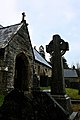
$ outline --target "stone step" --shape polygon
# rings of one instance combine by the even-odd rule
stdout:
[[[71,120],[75,120],[76,116],[77,118],[78,112],[72,112],[72,114],[71,114],[69,119]]]
[[[79,99],[75,99],[73,100],[72,98],[71,103],[74,104],[80,104],[80,99],[78,100]]]

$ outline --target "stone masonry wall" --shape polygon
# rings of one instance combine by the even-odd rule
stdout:
[[[1,64],[1,59],[0,60],[0,66],[3,66],[1,67],[6,66],[4,67],[8,69],[6,70],[7,71],[3,70],[4,71],[0,70],[0,74],[2,74],[3,72],[2,78],[0,77],[0,82],[2,81],[1,79],[5,78],[4,79],[4,81],[6,81],[1,83],[3,84],[5,88],[10,89],[14,88],[14,80],[15,70],[15,66],[16,58],[18,54],[23,53],[26,57],[29,63],[28,67],[29,69],[29,73],[28,77],[29,75],[29,80],[28,84],[29,90],[32,86],[33,72],[33,55],[31,43],[29,39],[29,36],[27,32],[28,32],[26,29],[25,25],[23,25],[21,29],[16,33],[8,44],[6,48],[5,49],[4,57],[2,61],[2,62]],[[0,87],[1,89],[1,85]],[[4,73],[5,72],[5,75]]]

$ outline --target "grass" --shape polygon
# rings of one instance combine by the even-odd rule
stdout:
[[[78,89],[66,88],[66,94],[72,99],[80,99],[80,95],[78,95],[79,90]]]
[[[49,90],[50,88],[50,86],[46,87],[40,87],[41,90]]]
[[[75,111],[80,111],[80,104],[71,104],[72,110]]]
[[[80,99],[80,95],[78,95],[78,91],[79,93],[78,89],[66,88],[66,94],[72,99]],[[50,86],[46,87],[41,87],[40,86],[41,90],[46,90],[50,89]]]
[[[0,107],[2,104],[4,99],[4,95],[0,95]]]
[[[79,90],[77,89],[66,88],[66,92],[68,96],[70,96],[71,99],[80,99],[80,95],[78,95]],[[76,104],[72,104],[71,107],[72,105],[72,110],[75,111],[80,111],[80,104],[78,103]]]
[[[80,95],[78,95],[79,90],[78,89],[66,88],[65,91],[66,89],[66,94],[72,99],[80,99]],[[75,111],[80,111],[80,104],[71,104],[72,110]],[[50,89],[50,87],[41,87],[41,90],[46,90]]]

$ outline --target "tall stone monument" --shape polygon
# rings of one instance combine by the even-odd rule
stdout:
[[[65,52],[69,50],[69,47],[68,42],[66,42],[62,39],[61,38],[59,35],[54,35],[52,40],[46,47],[47,54],[48,53],[50,53],[52,57],[52,73],[51,88],[51,94],[62,107],[66,110],[70,112],[71,112],[71,106],[70,99],[66,94],[65,87],[64,76],[63,71],[64,73],[63,68],[62,57],[65,53]]]

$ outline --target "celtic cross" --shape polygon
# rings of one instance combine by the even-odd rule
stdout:
[[[52,73],[51,88],[51,94],[54,95],[60,95],[65,94],[65,86],[64,79],[63,68],[62,57],[65,53],[68,49],[69,51],[68,42],[66,42],[62,39],[61,38],[59,35],[54,35],[52,41],[48,44],[50,45],[46,45],[46,52],[51,54],[52,58]]]

